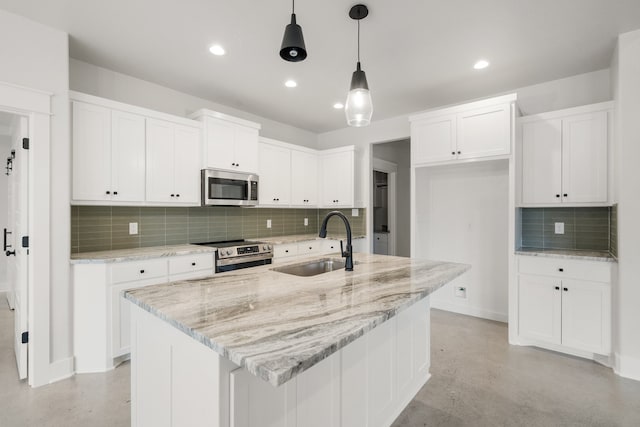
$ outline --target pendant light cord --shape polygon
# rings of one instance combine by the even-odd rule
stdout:
[[[292,0],[292,14],[295,14],[295,0]]]
[[[360,20],[358,20],[357,23],[357,51],[358,63],[360,63]]]

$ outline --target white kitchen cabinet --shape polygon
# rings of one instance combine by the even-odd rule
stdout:
[[[72,269],[74,286],[74,354],[77,373],[102,372],[109,370],[128,357],[131,343],[131,333],[129,304],[122,297],[125,290],[174,281],[206,277],[214,274],[214,253],[205,253],[103,264],[74,264]],[[103,334],[96,333],[96,330],[104,330]]]
[[[323,151],[320,157],[321,161],[322,179],[322,207],[351,207],[355,206],[354,187],[355,187],[354,152],[353,147],[345,149],[336,149]]]
[[[208,168],[214,168],[241,172],[258,173],[258,154],[259,124],[244,120],[206,109],[202,109],[189,116],[204,123],[204,137],[203,141],[204,161],[201,167]]]
[[[286,206],[290,205],[291,199],[291,150],[276,145],[260,142],[258,151],[259,155],[259,165],[258,174],[260,179],[259,196],[259,204],[262,206]]]
[[[195,205],[199,203],[200,186],[199,173],[199,158],[200,134],[198,129],[176,124],[161,120],[147,119],[147,148],[146,153],[147,163],[146,186],[146,201],[153,202],[189,204]]]
[[[136,114],[132,114],[82,102],[73,102],[73,202],[89,201],[94,202],[144,202],[145,146],[145,132],[144,117]]]
[[[541,206],[561,204],[579,205],[584,204],[606,204],[608,200],[608,126],[611,109],[610,102],[591,106],[581,107],[522,118],[520,131],[522,148],[521,171],[522,183],[521,195],[522,206]]]
[[[415,116],[410,117],[411,125],[411,159],[412,165],[425,165],[479,158],[505,156],[511,153],[512,104],[517,100],[515,95],[504,96],[423,113]]]
[[[316,207],[318,204],[318,183],[319,179],[318,166],[318,154],[315,152],[311,152],[295,150],[291,150],[291,205],[298,207]]]
[[[607,355],[611,350],[611,263],[553,258],[541,258],[525,256],[518,256],[518,334],[523,343],[544,346],[557,351],[584,352]]]

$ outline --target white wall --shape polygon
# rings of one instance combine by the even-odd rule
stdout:
[[[4,135],[0,135],[0,215],[0,229],[8,228],[7,221],[8,183],[8,178],[4,169],[6,158],[9,157],[11,148],[10,139],[11,138]],[[9,290],[6,278],[7,270],[6,272],[7,265],[6,258],[3,253],[0,253],[0,292]],[[0,301],[1,304],[5,301]]]
[[[640,335],[637,328],[640,323],[640,221],[640,173],[638,169],[638,159],[640,159],[640,119],[640,30],[620,35],[612,68],[616,74],[613,78],[613,90],[615,98],[617,121],[615,142],[617,196],[618,206],[618,286],[614,289],[613,308],[615,366],[620,375],[640,380]]]
[[[0,38],[2,45],[0,52],[0,81],[53,93],[52,101],[51,136],[51,175],[48,182],[51,192],[51,216],[49,220],[51,225],[51,247],[50,332],[51,337],[50,346],[51,362],[70,358],[72,354],[71,329],[71,298],[69,272],[70,237],[70,165],[68,77],[68,39],[67,34],[19,16],[0,10]]]
[[[169,88],[71,58],[70,62],[70,89],[81,92],[159,111],[180,116],[186,116],[203,107],[262,124],[261,136],[316,149],[318,136],[314,133],[239,110],[201,98],[183,93]]]
[[[396,201],[396,229],[391,231],[396,233],[396,255],[410,257],[410,159],[410,143],[409,139],[381,144],[375,144],[373,147],[373,157],[389,161],[397,164],[398,168],[396,186],[397,184]]]

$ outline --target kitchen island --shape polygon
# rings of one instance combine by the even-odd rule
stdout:
[[[272,265],[228,272],[203,279],[176,282],[127,291],[124,297],[132,303],[132,426],[231,426],[235,427],[268,426],[389,426],[429,378],[429,295],[468,269],[468,265],[356,253],[354,272],[337,270],[310,277],[300,277],[272,270]],[[302,263],[307,259],[298,259],[290,264]]]

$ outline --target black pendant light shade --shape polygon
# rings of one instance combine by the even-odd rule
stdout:
[[[302,29],[296,22],[295,8],[295,4],[293,1],[293,7],[291,17],[291,23],[286,26],[281,46],[280,53],[281,58],[287,61],[294,62],[298,62],[302,61],[307,57],[307,53],[303,36]]]
[[[361,69],[360,56],[360,20],[368,16],[368,7],[362,4],[357,4],[350,9],[349,16],[358,22],[358,54],[357,67],[352,76],[350,88],[345,105],[345,112],[348,126],[359,127],[366,126],[370,124],[373,111],[373,107],[371,97],[365,72]]]
[[[362,71],[360,62],[358,60],[357,65],[357,69],[353,73],[351,81],[350,90],[353,90],[359,88],[368,90],[369,89],[367,81],[365,72]]]

